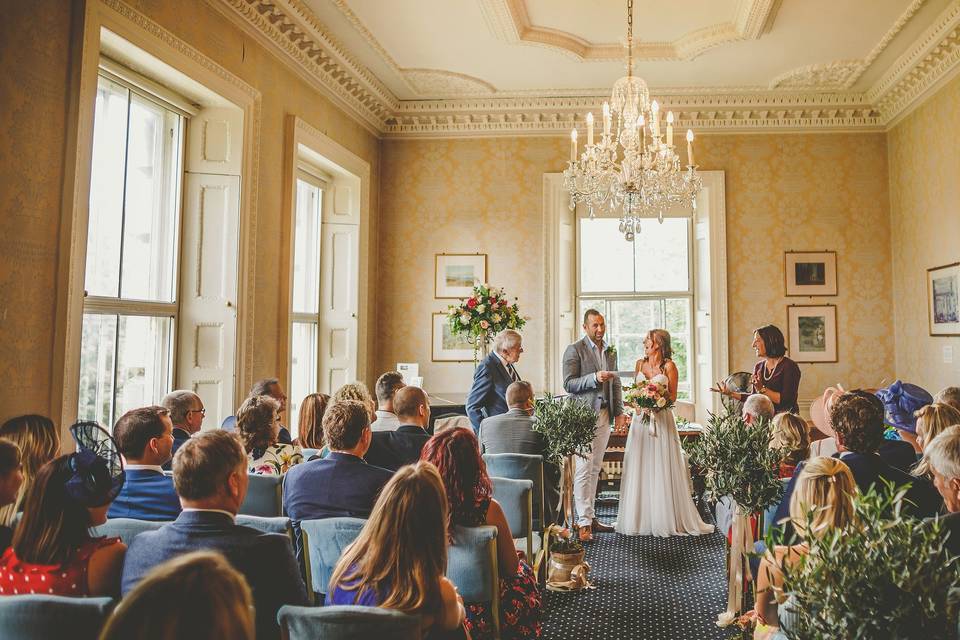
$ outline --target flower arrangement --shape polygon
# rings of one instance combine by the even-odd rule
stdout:
[[[624,402],[646,412],[654,412],[674,408],[674,403],[671,399],[667,385],[652,381],[645,381],[636,385],[628,386],[624,391]]]
[[[473,289],[473,295],[457,305],[450,305],[447,312],[451,333],[455,335],[466,335],[475,346],[475,352],[488,344],[497,333],[506,329],[520,330],[525,324],[528,317],[521,316],[516,302],[510,303],[502,288],[491,287],[487,284],[478,284]]]

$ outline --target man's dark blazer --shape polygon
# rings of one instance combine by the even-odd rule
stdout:
[[[893,467],[881,459],[878,454],[865,454],[849,452],[842,456],[838,453],[833,456],[842,460],[850,469],[860,492],[867,492],[873,485],[879,491],[885,489],[881,480],[892,483],[897,487],[912,484],[904,497],[914,504],[904,506],[904,513],[919,518],[932,517],[938,513],[943,503],[942,498],[930,482],[926,479],[911,476]],[[793,476],[787,485],[773,522],[778,524],[785,518],[789,519],[789,504],[797,481],[806,461],[797,466]],[[792,531],[792,525],[788,522],[783,525],[785,531]]]
[[[955,556],[960,555],[960,512],[955,512],[940,518],[943,533],[949,532],[949,536],[946,541],[945,545],[950,554]]]
[[[368,518],[379,493],[392,476],[392,471],[375,466],[354,455],[340,452],[330,452],[327,457],[302,463],[291,468],[285,476],[283,484],[283,506],[293,525],[297,540],[297,556],[301,557],[299,521],[337,517]]]
[[[172,457],[181,446],[190,438],[190,434],[185,430],[178,427],[174,427],[172,432],[173,434],[174,440],[171,452],[171,459],[161,467],[165,470],[172,470]]]
[[[420,425],[400,425],[395,431],[373,432],[371,444],[364,458],[369,464],[393,471],[397,470],[404,465],[415,463],[419,460],[424,445],[430,439],[430,435]]]
[[[293,444],[291,433],[286,426],[281,425],[278,435],[278,444]]]
[[[151,521],[170,521],[176,519],[181,511],[181,504],[174,487],[173,480],[160,472],[146,469],[127,469],[125,473],[125,482],[119,494],[110,506],[107,514],[109,518],[130,518]]]
[[[533,430],[534,418],[526,413],[523,409],[513,408],[503,414],[484,419],[481,424],[480,435],[481,449],[483,453],[495,454],[510,453],[537,455],[544,457],[544,499],[548,515],[546,519],[550,524],[556,520],[556,508],[559,502],[560,469],[555,465],[548,462],[546,456],[546,443],[543,435]]]
[[[194,551],[207,550],[221,552],[235,569],[244,575],[252,591],[256,613],[257,640],[280,638],[280,631],[276,620],[278,609],[285,604],[307,605],[305,587],[288,536],[262,533],[252,528],[235,525],[232,518],[224,513],[209,511],[185,511],[173,522],[155,531],[141,533],[134,538],[126,554],[122,577],[122,594],[127,595],[151,569],[168,560]]]
[[[508,409],[505,397],[507,387],[512,383],[513,379],[495,352],[491,352],[479,365],[475,371],[473,383],[467,398],[465,408],[475,433],[479,432],[480,424],[484,418],[506,413]]]
[[[900,440],[890,440],[884,439],[878,451],[880,458],[889,465],[905,473],[909,474],[911,470],[918,462],[918,458],[915,450],[910,443]]]

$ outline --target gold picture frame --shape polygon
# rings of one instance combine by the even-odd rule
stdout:
[[[474,285],[487,282],[487,254],[452,254],[443,253],[435,255],[435,299],[458,299],[471,297]]]
[[[432,312],[432,319],[431,342],[432,347],[431,362],[474,362],[474,347],[466,340],[465,336],[455,336],[450,332],[449,317],[446,312]]]
[[[817,363],[838,363],[837,316],[837,306],[830,304],[824,305],[791,305],[787,307],[789,356],[796,362]]]
[[[935,337],[960,336],[960,262],[953,263],[927,269],[926,288],[927,292],[928,308],[929,335]]]

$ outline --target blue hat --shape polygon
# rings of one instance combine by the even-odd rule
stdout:
[[[70,457],[69,466],[72,473],[66,484],[66,492],[74,500],[85,507],[97,507],[111,503],[118,495],[123,486],[125,479],[122,460],[115,443],[108,433],[94,422],[79,422],[71,426],[70,430],[79,450]]]
[[[934,402],[931,394],[921,387],[908,383],[903,383],[899,379],[888,387],[877,391],[876,396],[883,402],[885,415],[885,422],[892,427],[912,433],[916,432],[916,419],[914,412]]]

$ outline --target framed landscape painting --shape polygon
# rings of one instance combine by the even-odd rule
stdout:
[[[487,260],[486,254],[435,254],[435,298],[466,298],[471,296],[474,285],[486,282]]]
[[[797,362],[838,362],[836,305],[793,305],[788,307],[789,357]]]
[[[929,321],[929,331],[931,336],[955,336],[960,335],[960,262],[933,268],[927,270],[928,315]]]
[[[432,320],[432,362],[474,362],[474,352],[473,345],[467,340],[466,336],[455,335],[451,333],[447,312],[434,312]]]
[[[832,251],[822,252],[785,252],[785,261],[786,296],[837,296],[836,252]]]

